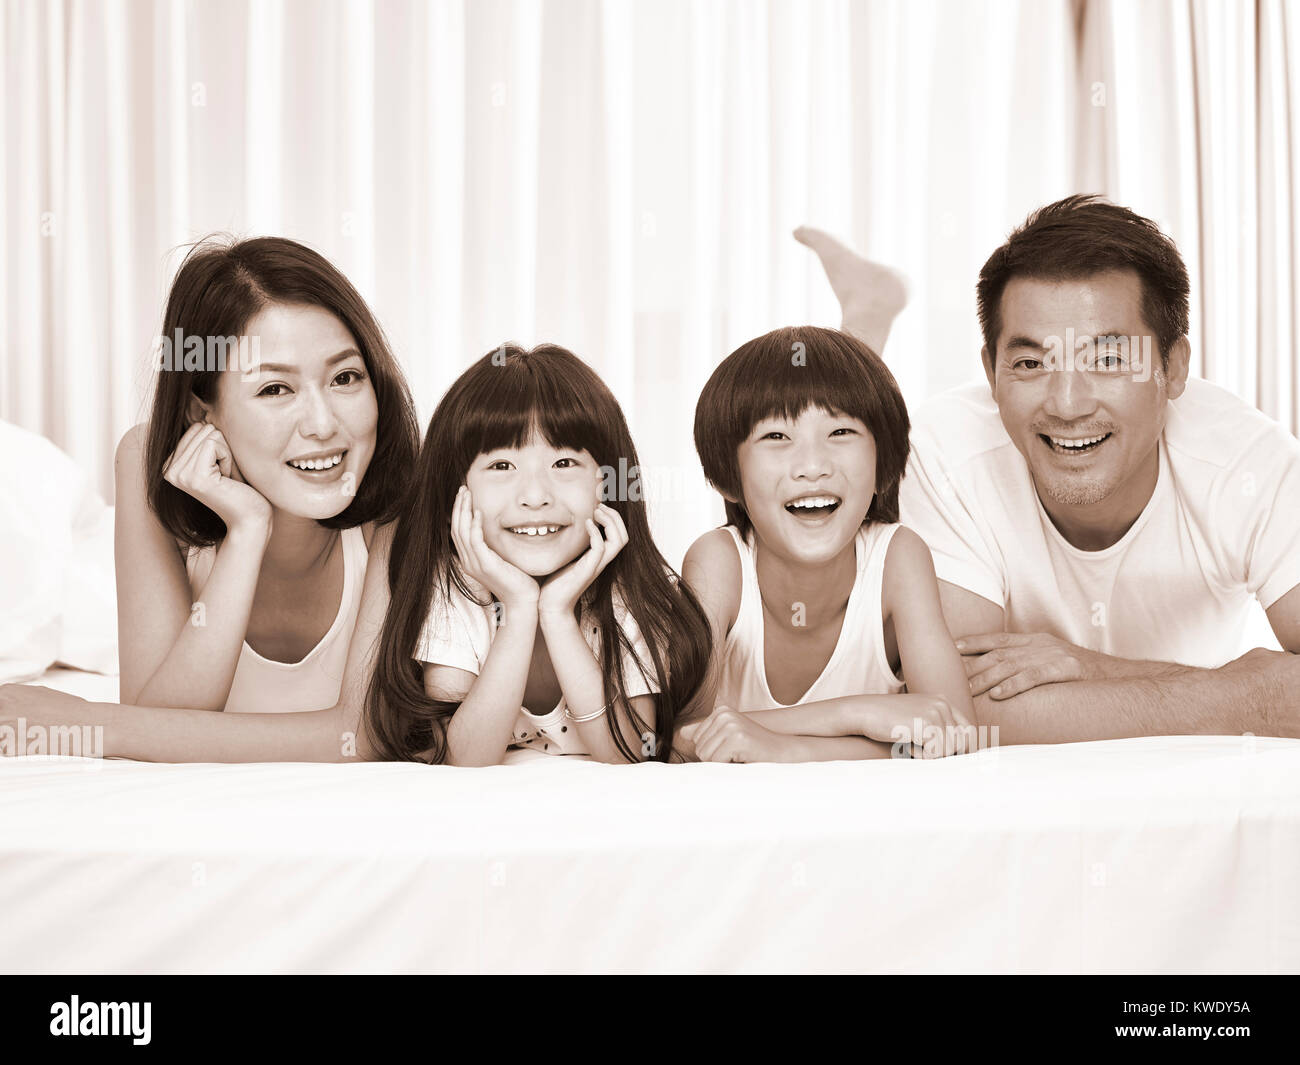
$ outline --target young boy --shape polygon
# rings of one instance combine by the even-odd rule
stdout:
[[[847,333],[816,327],[780,329],[744,344],[720,364],[703,389],[695,411],[695,442],[706,476],[725,498],[728,524],[699,538],[686,554],[682,573],[709,612],[715,644],[710,684],[700,708],[712,714],[681,729],[682,739],[702,761],[802,761],[952,753],[970,741],[964,730],[975,722],[965,672],[944,623],[930,551],[916,534],[898,524],[898,488],[907,460],[909,423],[906,407],[892,375],[871,349]]]

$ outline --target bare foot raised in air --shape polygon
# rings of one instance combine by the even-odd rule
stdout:
[[[842,329],[856,336],[878,354],[882,352],[894,319],[907,303],[908,293],[904,275],[889,267],[866,259],[835,238],[821,230],[803,225],[794,231],[794,237],[818,255],[842,310]]]

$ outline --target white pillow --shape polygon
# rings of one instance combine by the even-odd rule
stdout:
[[[117,673],[117,634],[113,558],[112,513],[93,487],[87,474],[47,439],[0,420],[0,452],[6,459],[0,466],[0,682],[37,677],[57,661],[77,668],[106,673]]]

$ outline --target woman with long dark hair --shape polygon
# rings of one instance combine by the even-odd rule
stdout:
[[[143,705],[210,710],[276,712],[324,709],[335,705],[357,613],[374,526],[395,517],[416,452],[417,432],[410,392],[376,320],[348,280],[317,252],[285,238],[267,237],[230,242],[208,239],[190,249],[170,288],[156,361],[156,385],[149,422],[127,432],[117,452],[116,552],[122,700]]]

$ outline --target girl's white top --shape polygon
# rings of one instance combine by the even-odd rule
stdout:
[[[885,654],[882,605],[883,574],[889,544],[899,524],[873,523],[860,529],[855,538],[856,572],[838,641],[824,669],[795,704],[781,704],[769,691],[764,649],[764,619],[755,561],[753,533],[745,539],[734,526],[726,525],[739,553],[742,575],[742,591],[736,619],[726,638],[722,678],[714,705],[745,711],[757,711],[859,694],[894,694],[903,690],[903,682],[892,670]]]
[[[332,625],[316,646],[299,662],[285,663],[265,658],[243,642],[225,712],[261,713],[309,711],[330,708],[337,702],[351,639],[356,623],[368,558],[364,536],[360,526],[341,530],[344,565],[343,588],[338,612]],[[216,548],[208,547],[188,551],[186,565],[195,602],[199,602],[215,560]]]
[[[450,600],[435,588],[430,611],[417,646],[416,657],[421,662],[454,667],[479,676],[488,656],[490,647],[504,620],[487,591],[470,581],[478,601],[471,600],[453,587]],[[588,755],[576,728],[565,715],[566,702],[563,696],[554,708],[542,715],[534,714],[521,706],[514,727],[511,746],[552,754]],[[622,656],[625,695],[630,698],[659,691],[651,654],[636,622],[617,591],[613,598],[614,617],[633,648],[631,654],[625,649]],[[579,622],[581,634],[595,657],[600,662],[601,635],[593,619],[584,613]]]

